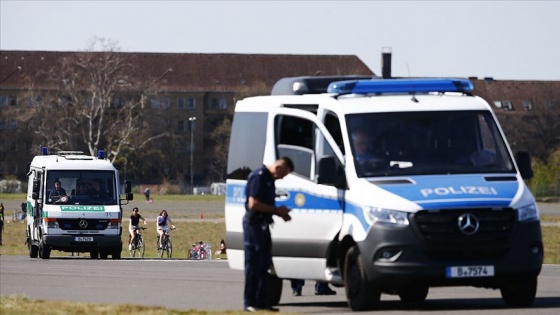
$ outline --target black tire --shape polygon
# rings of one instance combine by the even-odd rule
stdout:
[[[99,251],[95,250],[91,250],[93,251],[90,251],[90,258],[93,259],[99,259]]]
[[[276,277],[278,276],[272,275],[267,273],[267,278],[266,282],[267,290],[268,305],[273,306],[278,305],[281,299],[283,283],[283,279]]]
[[[30,241],[28,241],[29,255],[30,258],[37,258],[39,253],[39,249],[37,245],[30,244]]]
[[[537,276],[531,276],[529,277],[519,277],[507,282],[504,286],[500,288],[502,298],[506,305],[510,307],[526,307],[531,306],[534,301],[536,295],[537,289]]]
[[[135,257],[137,249],[131,249],[130,251],[129,249],[130,257]]]
[[[159,236],[156,242],[157,254],[158,259],[159,258],[163,258],[163,251],[164,253],[163,246],[161,249],[159,246]]]
[[[142,258],[144,257],[145,251],[145,247],[143,242],[143,238],[141,236],[137,236],[139,237],[137,241],[137,246],[136,250],[138,251],[138,256]]]
[[[166,248],[167,258],[172,258],[172,246],[171,239],[169,238],[167,238],[166,243]]]
[[[41,241],[39,246],[38,249],[40,258],[44,259],[48,259],[50,258],[51,250],[50,246],[46,245]]]
[[[30,237],[30,233],[28,229],[27,231],[27,242],[29,254],[30,259],[31,258],[37,258],[38,256],[39,250],[37,245],[33,245],[31,240]]]
[[[103,251],[102,249],[99,253],[100,259],[107,259],[109,255],[107,250],[105,248]]]
[[[374,309],[379,303],[381,292],[376,290],[372,282],[368,280],[365,270],[364,262],[357,246],[355,245],[350,248],[346,254],[344,270],[344,280],[345,290],[348,306],[354,311],[362,311]]]
[[[112,259],[121,259],[122,250],[122,246],[118,246],[114,248],[112,254],[111,253]]]
[[[429,286],[414,286],[412,287],[408,287],[399,289],[398,294],[401,300],[405,305],[407,307],[417,307],[421,305],[425,301],[429,291]]]
[[[136,249],[130,249],[129,250],[130,257],[135,257],[136,251]],[[131,242],[131,238],[130,234],[128,240],[129,248],[130,248]]]

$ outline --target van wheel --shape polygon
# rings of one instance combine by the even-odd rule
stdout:
[[[108,255],[108,251],[106,250],[101,250],[99,254],[101,259],[107,259],[109,254]]]
[[[533,302],[535,298],[537,289],[537,277],[531,276],[529,277],[522,277],[514,279],[505,283],[503,287],[500,288],[502,298],[507,306],[512,307],[526,307],[530,306]]]
[[[412,287],[408,287],[399,289],[398,294],[402,302],[408,307],[417,307],[421,305],[425,300],[428,294],[429,290],[429,286],[416,286]]]
[[[36,258],[38,257],[39,249],[37,245],[34,245],[30,243],[32,242],[28,240],[29,257],[32,258]]]
[[[39,245],[38,250],[40,258],[45,259],[49,259],[50,257],[51,250],[50,246],[44,244],[42,240]]]
[[[91,259],[98,259],[99,257],[99,251],[93,250],[91,252],[90,250],[90,255]]]
[[[350,308],[354,311],[361,311],[374,309],[379,303],[381,292],[375,288],[372,282],[367,277],[365,270],[364,262],[357,246],[355,245],[350,248],[346,254],[344,272],[344,282],[347,301]]]
[[[113,248],[112,259],[121,259],[121,254],[122,250],[120,246]]]
[[[268,296],[269,302],[268,300],[268,305],[270,306],[274,306],[279,304],[281,297],[283,284],[283,280],[274,275],[268,274],[267,272],[267,281],[266,281]]]
[[[27,238],[26,242],[28,247],[29,255],[30,258],[37,258],[39,250],[37,245],[34,245],[31,240],[30,235],[29,229],[27,229]]]

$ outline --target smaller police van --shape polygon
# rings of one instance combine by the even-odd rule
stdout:
[[[523,180],[532,177],[530,155],[519,151],[515,159],[489,103],[472,94],[473,84],[465,79],[386,79],[355,77],[298,77],[281,79],[274,87],[270,96],[251,97],[237,102],[232,127],[228,159],[225,210],[229,268],[243,270],[244,264],[242,219],[245,212],[245,189],[248,173],[264,164],[269,164],[282,156],[289,156],[295,163],[295,171],[276,183],[276,203],[291,208],[292,221],[286,222],[275,216],[272,227],[273,255],[268,288],[273,305],[280,302],[283,279],[321,280],[343,288],[351,310],[375,309],[381,294],[396,294],[406,305],[418,305],[426,299],[430,287],[451,286],[469,286],[499,289],[506,305],[516,307],[532,305],[544,256],[537,203]],[[369,151],[367,159],[361,159],[358,152],[364,148]],[[357,133],[362,133],[361,143],[357,143]]]
[[[89,156],[80,151],[61,151],[49,155],[48,148],[42,147],[40,155],[35,156],[29,166],[28,173],[27,208],[27,242],[30,258],[50,259],[52,249],[67,252],[89,252],[91,257],[107,259],[110,254],[113,259],[120,259],[122,248],[122,202],[132,200],[131,185],[130,181],[126,181],[124,185],[125,200],[120,198],[121,188],[118,171],[106,157],[104,150],[99,150],[97,156]]]

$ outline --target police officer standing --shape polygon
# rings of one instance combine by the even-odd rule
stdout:
[[[279,311],[268,304],[266,280],[272,257],[272,245],[269,225],[273,222],[272,215],[278,215],[285,221],[291,220],[288,208],[283,205],[279,207],[275,207],[275,180],[281,179],[294,170],[292,159],[283,156],[272,164],[263,166],[255,170],[249,175],[246,188],[246,213],[243,219],[245,266],[244,311],[255,312],[259,310]]]

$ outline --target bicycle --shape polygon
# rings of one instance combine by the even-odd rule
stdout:
[[[135,239],[134,243],[129,251],[130,253],[130,257],[135,257],[137,252],[138,253],[138,257],[144,258],[145,248],[143,238],[141,234],[141,230],[145,230],[148,228],[142,227],[135,227],[135,228],[137,235]],[[130,245],[131,235],[129,235],[129,243]]]
[[[159,241],[160,237],[158,234],[156,243],[157,249],[157,254],[159,258],[163,258],[165,252],[167,256],[167,258],[172,258],[172,244],[170,235],[170,231],[176,229],[174,228],[166,228],[162,231],[164,231],[164,236],[163,240],[162,245],[163,246],[159,247]]]

